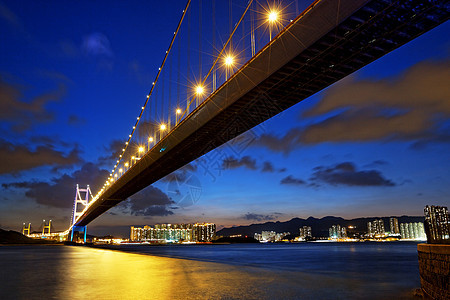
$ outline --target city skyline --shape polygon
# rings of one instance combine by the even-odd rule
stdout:
[[[447,22],[264,123],[161,180],[94,221],[87,229],[94,234],[113,234],[134,224],[214,222],[218,228],[271,221],[284,221],[296,217],[337,215],[344,218],[401,215],[422,215],[425,204],[448,205],[450,197],[448,161],[450,146],[449,100],[450,88],[447,83],[450,73],[448,33],[450,26]],[[177,0],[178,12],[173,12],[173,3],[159,3],[157,12],[148,4],[116,4],[106,7],[100,3],[54,4],[48,7],[29,1],[18,3],[8,1],[0,4],[0,32],[5,42],[0,47],[0,55],[9,59],[0,61],[0,92],[2,111],[0,118],[1,181],[0,228],[18,230],[23,222],[35,224],[52,218],[55,228],[63,230],[68,227],[76,184],[97,187],[112,166],[116,144],[126,136],[147,92],[185,2]],[[302,1],[300,8],[309,4]]]

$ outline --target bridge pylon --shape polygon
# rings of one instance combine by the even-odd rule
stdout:
[[[31,223],[27,223],[29,224],[27,226],[26,223],[23,223],[23,227],[22,234],[27,236],[30,235],[31,231],[30,232],[31,227]]]
[[[73,241],[74,237],[74,232],[83,232],[83,240],[86,244],[87,230],[87,226],[75,226],[76,221],[78,217],[82,215],[83,211],[88,205],[89,201],[89,197],[93,197],[89,185],[85,188],[80,188],[78,184],[76,186],[76,191],[73,210],[72,214],[71,223],[72,229],[70,235],[70,241]]]
[[[42,235],[45,235],[45,230],[48,229],[48,234],[52,233],[51,232],[51,224],[52,220],[49,220],[49,222],[47,226],[45,220],[43,220],[43,226]]]

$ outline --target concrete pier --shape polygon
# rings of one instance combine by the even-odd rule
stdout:
[[[418,255],[421,286],[423,294],[425,299],[439,299],[446,300],[450,299],[450,244],[418,244]]]

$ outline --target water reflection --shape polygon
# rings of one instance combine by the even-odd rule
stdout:
[[[399,281],[383,280],[379,278],[365,278],[362,271],[353,268],[337,277],[335,272],[316,272],[301,267],[302,258],[292,262],[292,267],[287,269],[269,268],[261,268],[255,259],[251,265],[221,263],[147,255],[83,247],[51,246],[13,246],[0,248],[0,299],[40,299],[44,298],[65,299],[222,299],[287,299],[312,298],[345,299],[352,298],[377,299],[395,295],[398,299]],[[239,260],[238,247],[232,248],[214,248],[215,254],[225,256],[231,263],[233,259]],[[283,258],[282,252],[272,252],[274,258],[278,255],[287,262],[287,257]],[[256,257],[255,248],[244,252]],[[259,254],[270,262],[267,252]],[[333,261],[326,261],[327,266],[332,266]],[[197,248],[188,248],[183,251],[192,251]],[[206,248],[202,251],[211,251],[213,248]],[[196,249],[201,252],[203,248]],[[354,253],[352,248],[349,253]],[[236,254],[231,255],[228,251]]]

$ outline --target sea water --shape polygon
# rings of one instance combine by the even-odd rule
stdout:
[[[166,245],[162,246],[144,245],[115,246],[102,249],[80,246],[0,246],[0,299],[284,299],[413,299],[413,291],[420,286],[416,242],[365,243],[322,243],[266,244],[198,245]]]

